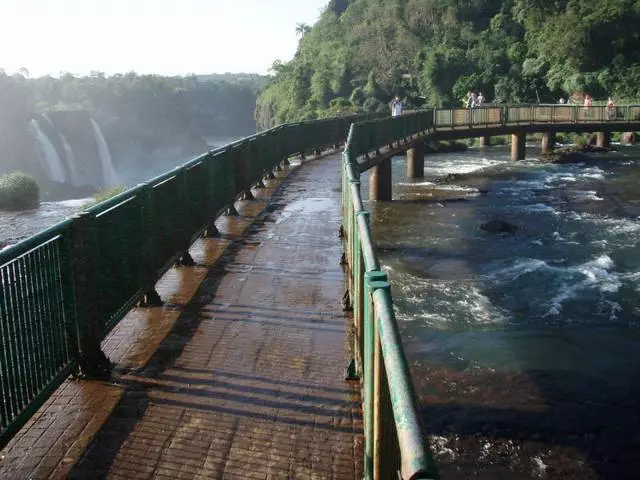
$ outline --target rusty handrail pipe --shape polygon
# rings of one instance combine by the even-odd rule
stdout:
[[[418,414],[418,407],[415,398],[415,392],[411,378],[407,360],[402,345],[402,341],[393,309],[392,301],[389,291],[384,289],[378,289],[373,292],[373,300],[377,317],[378,329],[384,364],[388,382],[393,412],[401,455],[401,472],[403,480],[425,480],[438,478],[434,462],[429,450],[425,448],[421,424]]]

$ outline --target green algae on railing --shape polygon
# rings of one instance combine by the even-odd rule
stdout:
[[[351,128],[343,156],[342,171],[343,226],[345,245],[345,258],[349,267],[348,284],[354,315],[354,354],[356,369],[362,384],[365,439],[364,471],[366,480],[397,478],[405,480],[430,479],[439,478],[424,435],[409,370],[393,309],[390,286],[377,258],[369,225],[369,213],[364,210],[360,190],[359,171],[356,162],[356,157],[427,130],[433,127],[433,111],[412,113],[406,116],[354,124]]]
[[[235,142],[199,156],[179,167],[96,205],[75,217],[0,252],[0,449],[77,366],[88,376],[105,376],[112,367],[100,349],[100,342],[134,305],[144,299],[151,303],[160,301],[154,289],[156,281],[179,259],[188,256],[188,249],[199,235],[215,232],[214,218],[289,156],[309,153],[343,143],[351,123],[378,117],[375,113],[340,117],[282,125]]]

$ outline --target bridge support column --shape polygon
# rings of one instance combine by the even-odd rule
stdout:
[[[596,143],[597,147],[603,148],[607,148],[610,147],[610,142],[611,136],[610,132],[597,132],[597,139]]]
[[[391,158],[388,158],[377,165],[371,168],[370,176],[369,195],[369,200],[378,201],[388,201],[392,200],[392,183]]]
[[[543,154],[552,153],[556,140],[554,132],[546,132],[542,134],[541,150]]]
[[[525,148],[526,134],[522,133],[518,133],[516,134],[512,134],[511,149],[511,159],[514,161],[521,160],[525,160]]]
[[[412,148],[407,150],[407,178],[420,178],[424,177],[424,155],[425,149],[424,144],[420,142]]]
[[[491,137],[489,136],[481,136],[479,140],[479,144],[481,148],[490,147],[491,145]]]

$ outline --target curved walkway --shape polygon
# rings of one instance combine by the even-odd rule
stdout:
[[[362,477],[362,426],[359,391],[342,380],[349,356],[348,338],[349,322],[342,313],[340,302],[345,282],[338,263],[342,249],[337,234],[341,219],[339,154],[310,161],[267,183],[268,189],[254,190],[257,200],[237,202],[239,216],[218,219],[221,237],[199,240],[191,250],[197,266],[170,270],[157,287],[167,304],[163,308],[133,309],[104,342],[104,350],[117,365],[112,383],[67,380],[0,454],[0,478],[149,479],[202,478],[241,479],[353,479]]]

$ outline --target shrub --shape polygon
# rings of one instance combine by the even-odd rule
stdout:
[[[40,191],[37,182],[29,176],[20,172],[16,172],[0,176],[0,209],[11,210],[23,210],[37,208],[39,204]]]
[[[94,195],[94,200],[87,204],[83,206],[83,210],[91,207],[109,199],[127,190],[127,187],[123,186],[115,186],[104,189],[98,192]]]

